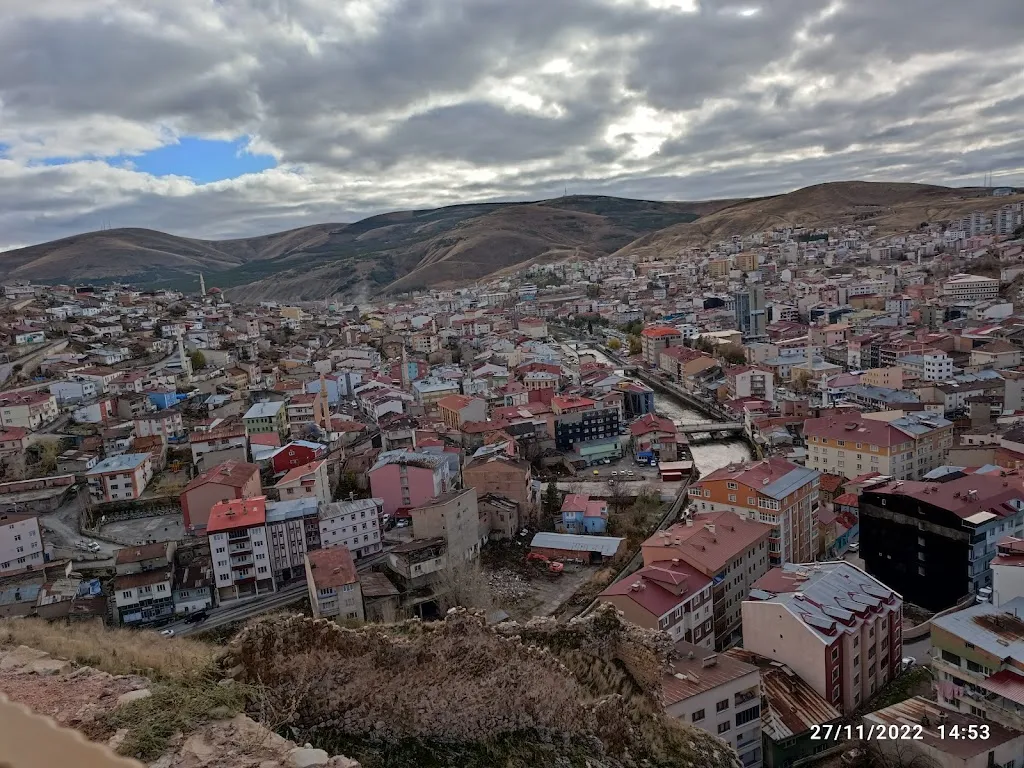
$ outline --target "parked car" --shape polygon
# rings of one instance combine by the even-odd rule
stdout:
[[[915,658],[911,657],[903,657],[901,661],[901,671],[906,671],[915,666],[916,666],[917,662]]]
[[[976,603],[981,604],[986,603],[991,601],[992,593],[992,588],[988,587],[985,587],[978,590],[976,597]]]
[[[204,622],[208,617],[208,613],[204,610],[202,611],[198,611],[188,615],[185,619],[185,623],[194,624]]]
[[[411,520],[408,518],[401,518],[396,522],[396,527],[401,528],[405,528],[411,526]]]
[[[860,548],[859,542],[854,542],[849,545],[848,550],[851,553],[858,553]]]
[[[173,629],[165,629],[160,631],[160,635],[166,637],[172,637],[176,634]]]

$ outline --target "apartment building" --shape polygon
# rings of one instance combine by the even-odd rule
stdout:
[[[944,351],[931,350],[920,354],[901,355],[897,359],[897,365],[906,374],[923,381],[946,381],[952,378],[954,373],[953,359]],[[885,384],[881,386],[891,386]]]
[[[695,382],[702,373],[717,370],[720,364],[715,357],[700,351],[682,346],[668,348],[659,354],[658,367],[669,375],[672,380],[682,384],[687,390],[691,391],[695,390]]]
[[[58,418],[59,412],[56,399],[52,394],[40,392],[21,392],[0,394],[0,427],[19,427],[34,431]]]
[[[655,458],[663,462],[677,461],[679,456],[679,444],[680,440],[676,426],[672,420],[653,413],[649,413],[629,424],[629,430],[635,455],[639,459],[643,457]]]
[[[326,461],[322,459],[289,470],[275,485],[281,500],[290,500],[306,497],[314,498],[324,503],[330,502],[332,496]]]
[[[480,398],[463,395],[450,395],[437,401],[436,406],[441,419],[449,429],[458,430],[467,422],[481,422],[487,419],[487,408],[486,401]]]
[[[97,504],[136,499],[141,496],[153,476],[152,456],[148,453],[127,453],[110,457],[98,463],[85,473],[91,501]]]
[[[620,458],[621,448],[619,439],[620,419],[620,410],[609,403],[579,396],[553,396],[552,401],[551,432],[554,436],[556,448],[560,451],[575,454],[587,464],[592,464],[607,458]]]
[[[261,496],[262,492],[259,465],[233,460],[228,460],[194,477],[182,492],[179,498],[182,508],[184,524],[187,531],[201,531],[205,528],[213,505],[220,501]]]
[[[245,462],[248,458],[248,440],[244,426],[239,424],[217,427],[208,431],[190,433],[189,441],[193,464],[198,466],[202,469],[208,469],[228,459],[234,459]]]
[[[222,603],[246,597],[275,592],[277,588],[272,567],[270,544],[266,526],[266,498],[261,496],[217,502],[211,509],[206,529],[213,565],[218,601]]]
[[[253,404],[245,413],[243,419],[247,435],[276,433],[283,438],[288,434],[288,424],[285,403],[281,401],[266,401]]]
[[[381,453],[369,473],[372,497],[382,499],[384,514],[393,515],[398,509],[419,506],[442,494],[446,493],[455,486],[455,479],[448,461],[443,455],[415,451],[395,450]]]
[[[976,604],[966,609],[935,618],[932,623],[931,635],[933,686],[939,704],[957,712],[974,716],[1024,732],[1024,705],[1020,704],[1024,690],[1024,617],[1024,597],[1017,597],[998,607],[989,603]]]
[[[30,568],[41,568],[44,562],[43,538],[37,517],[32,515],[21,515],[6,513],[0,515],[0,575],[24,570]]]
[[[359,578],[351,553],[347,547],[332,547],[306,553],[305,558],[305,572],[313,618],[336,618],[361,621],[365,619],[364,607]]]
[[[742,603],[744,649],[765,656],[790,667],[822,697],[845,714],[855,710],[898,673],[902,658],[902,596],[875,578],[844,561],[799,564],[787,564],[773,569],[755,582],[747,600]]]
[[[719,469],[689,486],[690,509],[700,521],[706,513],[727,510],[772,526],[768,547],[769,565],[776,566],[788,562],[808,562],[814,560],[818,550],[818,491],[821,474],[815,470],[799,466],[780,457],[772,457],[760,461],[729,465]]]
[[[477,491],[474,487],[461,490],[450,491],[432,499],[427,503],[411,509],[414,539],[444,538],[450,565],[473,560],[479,556],[480,549],[486,541],[490,528],[489,514],[481,515],[478,505]]]
[[[498,494],[519,504],[519,510],[522,515],[528,511],[535,502],[531,479],[531,465],[525,461],[502,452],[494,453],[469,458],[462,471],[464,483],[467,487],[475,487],[481,495],[490,493]]]
[[[181,411],[166,409],[157,412],[140,416],[134,420],[135,434],[139,437],[158,436],[166,442],[176,439],[184,435],[185,431]]]
[[[645,328],[640,334],[643,359],[651,366],[658,366],[660,355],[665,350],[683,345],[683,336],[681,332],[673,327],[661,326]]]
[[[936,611],[952,606],[967,595],[992,586],[991,563],[996,554],[996,544],[1006,536],[1024,535],[1024,479],[1016,473],[968,474],[954,471],[932,481],[894,481],[884,478],[864,486],[859,499],[861,555],[869,572],[900,592],[909,602]]]
[[[705,652],[714,648],[715,637],[713,624],[712,579],[683,561],[665,561],[646,566],[608,587],[598,596],[599,600],[612,604],[632,623],[645,628],[667,632],[674,640],[692,644]]]
[[[115,557],[115,577],[112,588],[119,623],[127,625],[143,625],[170,618],[174,616],[173,560],[176,547],[175,542],[164,542],[119,549]]]
[[[302,576],[306,553],[320,548],[321,542],[319,523],[319,502],[316,498],[306,497],[298,499],[266,503],[266,517],[267,539],[270,543],[271,564],[276,581],[280,584]]]
[[[703,647],[685,642],[676,642],[677,658],[671,662],[671,672],[664,675],[662,682],[662,700],[666,714],[723,740],[736,751],[743,768],[760,768],[762,761],[761,676],[759,668],[729,654],[716,654]]]
[[[325,406],[325,399],[329,394],[325,392],[323,398],[319,392],[298,394],[291,397],[285,406],[286,418],[290,436],[294,439],[305,436],[324,422],[323,410]]]
[[[768,367],[756,366],[738,366],[725,369],[726,381],[729,399],[753,398],[775,402],[775,380],[773,371]]]
[[[381,521],[384,514],[384,501],[378,498],[373,498],[320,504],[318,514],[318,527],[321,545],[324,549],[335,547],[344,547],[350,550],[355,558],[360,559],[379,553],[383,548]]]
[[[933,413],[885,411],[877,413],[835,413],[804,421],[804,433],[808,448],[807,466],[818,471],[842,475],[849,479],[872,472],[903,480],[919,478],[933,469],[944,464],[953,440],[953,422]]]
[[[689,565],[712,580],[713,626],[716,650],[733,644],[740,638],[742,626],[741,605],[753,583],[769,570],[768,541],[773,529],[770,525],[746,518],[730,511],[715,511],[688,519],[656,533],[642,544],[644,566],[678,560]]]
[[[942,282],[942,294],[945,299],[957,302],[962,301],[976,303],[984,300],[997,298],[999,290],[999,279],[966,274],[957,274]]]

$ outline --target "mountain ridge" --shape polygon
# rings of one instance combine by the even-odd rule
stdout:
[[[670,256],[686,249],[779,226],[875,225],[879,234],[915,230],[921,221],[943,220],[976,209],[988,190],[915,184],[849,181],[814,185],[780,195],[700,201],[654,201],[585,194],[531,202],[464,203],[446,207],[385,212],[351,223],[322,223],[252,237],[215,240],[185,237],[138,227],[90,232],[0,253],[0,280],[22,279],[49,282],[108,282],[118,280],[149,287],[194,291],[201,271],[208,286],[220,286],[236,299],[316,300],[337,297],[356,299],[441,285],[458,285],[518,266],[571,257],[591,259],[610,254],[629,256]],[[990,200],[991,207],[1020,197]]]

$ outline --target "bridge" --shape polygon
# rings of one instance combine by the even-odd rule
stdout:
[[[743,422],[719,422],[709,421],[690,424],[677,424],[677,431],[681,434],[690,435],[702,433],[741,433],[745,430]]]

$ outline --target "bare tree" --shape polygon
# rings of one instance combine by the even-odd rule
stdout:
[[[937,762],[920,750],[913,742],[897,740],[888,741],[870,742],[858,761],[854,763],[855,768],[939,768]]]
[[[465,562],[450,565],[438,573],[434,583],[434,590],[440,609],[444,612],[456,606],[487,611],[493,610],[494,600],[487,573],[481,568],[478,562]]]

